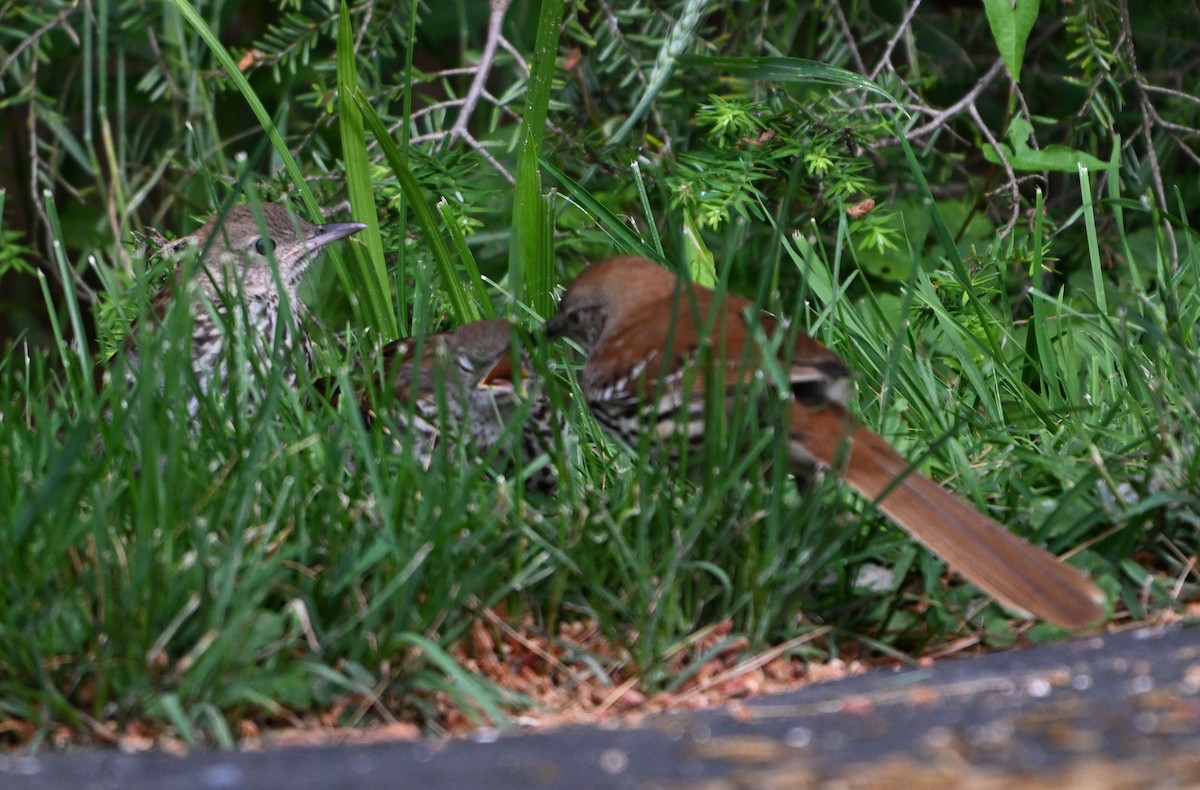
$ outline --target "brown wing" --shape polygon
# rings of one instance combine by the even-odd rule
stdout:
[[[630,322],[629,328],[606,341],[603,358],[591,360],[585,373],[586,386],[632,394],[663,377],[679,373],[696,355],[700,348],[702,327],[711,327],[711,346],[722,351],[717,355],[725,360],[724,373],[728,385],[733,386],[745,379],[748,371],[758,368],[760,347],[752,337],[746,318],[756,310],[754,302],[733,294],[719,301],[709,289],[693,287],[690,298],[672,295],[646,311],[643,321]],[[844,402],[851,372],[845,362],[823,344],[801,333],[797,333],[790,359],[783,359],[794,397],[808,403],[825,401]],[[777,320],[759,311],[758,323],[768,338],[778,330]],[[724,353],[723,349],[745,349],[744,358]],[[653,357],[647,357],[646,348],[653,349]],[[704,386],[699,380],[694,385],[694,390]]]

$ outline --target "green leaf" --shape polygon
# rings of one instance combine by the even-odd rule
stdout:
[[[872,246],[856,250],[856,259],[862,270],[875,278],[891,282],[904,283],[911,277],[912,261],[909,257],[900,255],[893,251],[882,251]]]
[[[680,58],[682,64],[714,69],[745,78],[778,82],[812,83],[830,85],[841,88],[865,90],[876,94],[901,107],[896,99],[869,79],[853,72],[811,60],[789,57],[723,57],[687,55]]]
[[[1060,172],[1076,172],[1081,165],[1090,169],[1104,169],[1108,166],[1106,162],[1085,152],[1062,145],[1054,144],[1041,149],[1033,149],[1027,144],[1033,130],[1031,123],[1023,117],[1015,117],[1009,126],[1008,139],[1013,143],[1011,147],[1002,143],[995,147],[990,145],[984,146],[982,152],[986,160],[999,165],[1001,158],[994,148],[998,147],[1014,170],[1029,172],[1055,171]]]
[[[1027,41],[1036,20],[1040,0],[983,0],[990,28],[1000,54],[1006,65],[1013,80],[1018,83]]]

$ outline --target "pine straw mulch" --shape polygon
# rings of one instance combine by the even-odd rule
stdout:
[[[897,658],[869,652],[859,644],[842,643],[842,658],[821,662],[807,661],[797,656],[806,643],[820,640],[830,629],[818,626],[802,636],[756,653],[747,638],[733,634],[732,623],[724,620],[691,636],[669,660],[663,671],[670,677],[685,678],[670,690],[647,694],[640,687],[641,677],[628,650],[604,634],[594,621],[563,622],[553,640],[540,633],[530,617],[511,618],[489,609],[474,624],[471,635],[450,652],[463,667],[487,681],[528,701],[528,706],[512,711],[513,724],[528,732],[570,725],[633,726],[656,714],[724,707],[735,716],[753,714],[741,701],[754,697],[797,690],[807,685],[862,674],[869,669],[906,663]],[[400,718],[363,727],[343,727],[345,710],[330,712],[318,726],[275,730],[243,740],[243,748],[416,740],[430,733],[411,718]],[[432,701],[437,714],[437,730],[452,737],[479,733],[479,715],[463,709],[451,696],[439,692]],[[973,634],[935,646],[911,663],[924,667],[947,657],[990,652],[979,635]],[[1134,622],[1127,617],[1113,619],[1105,630],[1164,624],[1200,615],[1200,602],[1183,615],[1168,611],[1157,613],[1153,620]],[[359,710],[378,709],[377,701],[356,700]],[[1020,624],[1018,638],[1034,624]],[[855,657],[846,652],[856,647],[862,652]]]
[[[592,620],[561,622],[553,639],[546,637],[530,615],[507,616],[502,610],[485,610],[465,638],[449,653],[466,670],[510,695],[512,724],[524,730],[541,730],[573,724],[633,726],[652,715],[725,706],[734,715],[752,716],[742,699],[796,690],[811,683],[842,679],[874,668],[902,663],[898,658],[872,653],[857,643],[842,643],[842,658],[817,663],[798,656],[806,644],[822,639],[830,629],[816,626],[799,638],[754,653],[748,638],[734,634],[730,620],[711,625],[685,640],[660,670],[674,680],[669,691],[646,694],[640,686],[643,679],[625,644],[609,637]],[[240,748],[250,750],[271,747],[353,744],[419,740],[432,732],[458,738],[480,732],[483,717],[446,692],[429,693],[416,704],[413,699],[383,691],[377,695],[345,694],[321,711],[254,711],[232,724]],[[62,724],[40,746],[60,749],[86,745],[113,746],[126,753],[157,749],[182,755],[190,748],[167,724],[142,720],[97,722],[81,712],[89,733]],[[978,634],[934,646],[914,662],[923,667],[948,656],[989,652]],[[11,750],[26,749],[39,730],[33,722],[0,717],[0,737]],[[1148,625],[1162,625],[1200,615],[1200,603],[1191,603],[1180,613],[1165,611],[1139,623],[1119,616],[1107,625],[1108,631]],[[415,653],[403,664],[424,663]],[[404,670],[394,670],[389,675],[394,681]],[[402,689],[402,683],[380,684]]]

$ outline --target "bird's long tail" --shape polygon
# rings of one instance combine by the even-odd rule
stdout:
[[[910,468],[910,464],[880,436],[862,426],[837,405],[812,406],[793,401],[789,424],[790,454],[795,462],[816,463],[836,470],[855,492],[875,502],[879,509],[981,590],[1008,606],[1065,627],[1078,628],[1102,620],[1104,594],[1079,571],[1014,534],[932,480]]]

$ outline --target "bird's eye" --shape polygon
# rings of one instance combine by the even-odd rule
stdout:
[[[259,238],[255,243],[254,248],[258,255],[267,256],[274,247],[272,240],[268,237],[263,236]]]

